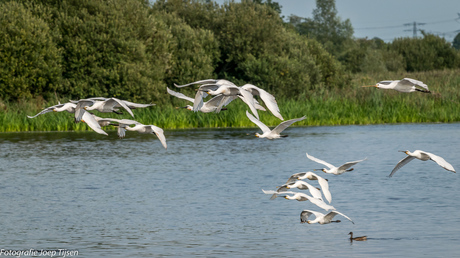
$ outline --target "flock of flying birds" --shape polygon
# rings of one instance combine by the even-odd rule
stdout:
[[[266,91],[251,84],[246,84],[240,87],[227,80],[221,79],[206,79],[182,85],[174,84],[178,88],[199,85],[193,98],[167,88],[167,93],[178,98],[186,100],[193,103],[182,107],[192,111],[206,113],[213,112],[218,113],[234,100],[239,99],[246,103],[252,114],[246,110],[246,116],[262,130],[262,134],[256,133],[255,135],[260,138],[275,139],[287,136],[280,133],[295,122],[307,119],[304,117],[284,121],[274,96]],[[155,134],[159,139],[164,147],[167,148],[166,139],[162,129],[154,125],[145,125],[134,120],[125,119],[101,118],[88,111],[98,111],[104,113],[122,113],[121,109],[125,110],[134,118],[133,109],[150,107],[156,104],[140,104],[114,98],[95,97],[56,105],[46,108],[34,116],[27,116],[33,118],[46,113],[66,111],[74,114],[76,123],[82,121],[97,133],[108,135],[101,127],[114,126],[118,128],[117,134],[121,138],[125,137],[126,131],[135,131],[142,133]],[[332,219],[339,214],[355,224],[349,217],[335,210],[331,203],[332,197],[329,189],[328,180],[323,178],[312,172],[300,172],[292,175],[284,185],[278,187],[276,191],[271,190],[262,192],[272,195],[271,200],[281,196],[288,200],[308,201],[325,210],[330,212],[326,214],[311,210],[303,210],[300,215],[301,223],[311,223],[327,224],[341,221]],[[420,81],[408,78],[402,80],[382,81],[374,85],[362,87],[374,87],[384,89],[392,89],[404,93],[416,92],[431,93],[427,85]],[[404,151],[408,156],[399,161],[389,176],[393,176],[395,172],[412,160],[416,158],[423,161],[432,160],[445,169],[449,171],[455,172],[453,166],[447,162],[443,158],[428,152],[417,150],[413,152]],[[308,158],[327,167],[320,170],[326,173],[338,175],[353,170],[352,166],[367,159],[349,162],[337,167],[307,154]],[[266,108],[276,117],[283,121],[272,130],[259,120],[258,110],[266,112]],[[319,181],[320,189],[313,186],[302,179]],[[308,190],[311,195],[300,192],[287,191],[294,188]],[[365,236],[354,238],[350,231],[350,240],[366,240]],[[254,97],[255,95],[264,103],[264,108]],[[213,96],[209,101],[203,102],[208,95]],[[314,220],[307,220],[312,215],[316,216]],[[324,202],[323,195],[325,199],[328,203]]]

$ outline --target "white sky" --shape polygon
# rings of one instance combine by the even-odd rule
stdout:
[[[387,42],[399,37],[413,37],[413,22],[426,23],[416,27],[427,32],[445,37],[447,41],[452,42],[453,38],[460,32],[460,0],[336,0],[336,7],[338,14],[342,20],[350,19],[355,32],[354,36],[358,38],[368,37],[370,39],[377,36]],[[282,5],[282,14],[286,18],[292,14],[303,17],[312,17],[312,13],[316,6],[316,0],[272,0]],[[220,5],[228,0],[216,0]],[[403,25],[407,23],[412,23],[408,26]],[[421,36],[420,31],[416,35]]]

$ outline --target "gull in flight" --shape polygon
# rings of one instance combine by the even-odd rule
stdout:
[[[376,84],[377,85],[373,85],[361,86],[364,87],[374,87],[384,89],[392,89],[397,91],[402,92],[408,93],[417,91],[425,93],[431,93],[428,88],[428,86],[424,83],[420,81],[413,79],[407,78],[405,78],[401,80],[391,80],[381,81]]]
[[[318,212],[310,210],[303,210],[300,215],[300,219],[301,223],[305,223],[312,224],[316,223],[323,224],[328,224],[333,222],[337,223],[342,221],[336,219],[335,221],[331,220],[337,215],[340,215],[346,218],[354,224],[354,222],[347,216],[337,211],[332,211],[327,214],[325,214]],[[316,218],[313,220],[308,220],[308,217],[313,214]]]
[[[444,160],[442,157],[435,155],[431,153],[420,150],[416,150],[413,152],[407,151],[401,151],[399,152],[403,152],[408,155],[408,156],[399,161],[398,163],[392,171],[388,177],[392,177],[395,172],[405,165],[411,161],[416,158],[423,161],[431,160],[435,162],[440,166],[447,170],[455,173],[456,172],[452,165]]]
[[[264,124],[259,120],[252,115],[247,111],[246,110],[246,114],[249,119],[254,123],[262,130],[263,134],[256,133],[255,135],[260,138],[275,139],[283,137],[287,137],[287,135],[280,135],[280,133],[284,131],[287,128],[294,123],[305,119],[306,117],[304,116],[300,118],[294,119],[289,120],[282,122],[272,130],[268,129],[270,128]]]
[[[296,182],[296,180],[301,180],[306,179],[313,180],[317,180],[326,199],[330,204],[332,199],[332,198],[331,194],[329,190],[329,187],[327,179],[325,179],[312,172],[302,172],[291,175],[286,184],[290,184]]]
[[[324,168],[322,169],[318,169],[316,170],[320,170],[326,173],[338,175],[342,174],[346,172],[351,171],[354,169],[349,167],[355,166],[354,165],[367,159],[368,158],[365,159],[356,161],[348,162],[344,164],[339,167],[335,167],[335,166],[328,163],[324,161],[314,157],[306,153],[307,158],[309,158],[311,160],[324,165],[328,167],[329,169]]]
[[[334,210],[336,209],[332,206],[327,204],[323,201],[319,199],[315,198],[304,193],[295,192],[289,191],[283,192],[279,192],[271,190],[266,191],[262,190],[265,194],[269,194],[272,195],[271,200],[274,200],[273,195],[276,194],[276,195],[275,199],[277,196],[284,196],[284,198],[290,200],[305,201],[309,201],[314,204],[321,208],[326,210],[326,211],[330,210]],[[291,194],[292,196],[288,195]]]
[[[127,110],[129,114],[133,117],[134,116],[131,110],[125,103],[120,100],[116,98],[111,98],[103,100],[97,100],[97,97],[92,99],[82,99],[78,101],[75,110],[75,122],[79,122],[83,114],[83,110],[96,110],[100,112],[107,113],[119,113],[118,107],[122,107]]]

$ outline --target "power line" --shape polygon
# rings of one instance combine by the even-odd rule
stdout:
[[[417,30],[418,32],[417,26],[421,26],[427,24],[425,23],[419,23],[414,21],[413,23],[406,23],[402,25],[407,26],[413,26],[413,30],[412,28],[413,33],[413,37],[416,38],[417,36]],[[410,29],[408,30],[403,30],[406,31],[411,31]]]

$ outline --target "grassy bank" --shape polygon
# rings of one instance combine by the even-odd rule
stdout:
[[[354,75],[353,86],[349,88],[309,92],[305,99],[299,101],[285,100],[278,100],[279,107],[285,120],[300,117],[306,114],[307,118],[295,125],[336,125],[359,124],[445,122],[455,122],[460,121],[460,107],[459,103],[460,91],[460,70],[451,70],[408,74],[404,73],[398,74],[393,73],[369,75]],[[177,106],[188,104],[185,100],[178,100],[168,95],[165,90],[164,98],[171,98],[171,104],[142,109],[134,110],[135,120],[145,124],[153,124],[166,129],[229,127],[252,127],[256,126],[244,115],[248,107],[238,100],[231,103],[226,111],[217,114],[213,113],[203,114],[175,108]],[[30,120],[26,115],[34,115],[44,108],[56,104],[39,98],[31,101],[15,103],[0,102],[0,132],[37,131],[66,131],[71,130],[80,131],[89,130],[84,123],[74,124],[73,115],[65,112],[45,114]],[[382,90],[374,88],[363,88],[359,86],[374,84],[380,80],[399,79],[408,77],[424,81],[433,93],[432,94],[414,93],[407,94],[388,90]],[[267,112],[259,112],[260,120],[270,126],[276,125],[281,121]],[[129,118],[129,115],[104,114],[96,113],[102,117]]]

